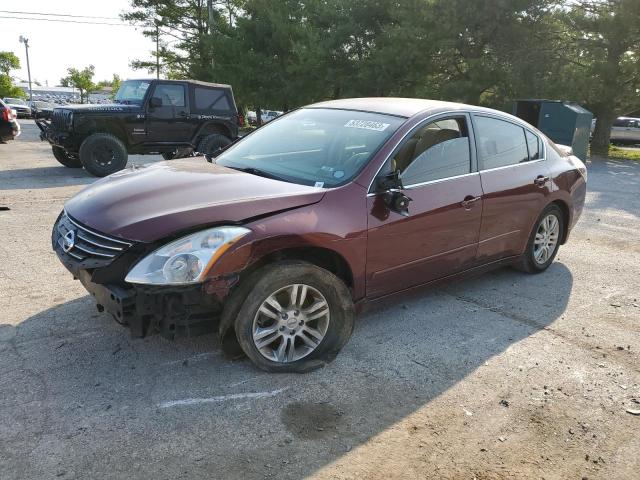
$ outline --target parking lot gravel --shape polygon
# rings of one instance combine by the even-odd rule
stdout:
[[[360,315],[351,341],[331,365],[305,375],[273,375],[257,371],[247,360],[227,361],[214,335],[168,341],[158,336],[135,340],[107,314],[99,314],[87,293],[58,262],[50,247],[50,229],[65,200],[94,180],[83,171],[59,166],[32,122],[24,121],[22,137],[0,148],[0,479],[149,478],[299,479],[304,477],[338,479],[384,478],[507,479],[637,479],[640,468],[640,321],[640,162],[618,162],[594,159],[588,163],[589,189],[585,213],[553,265],[543,274],[530,276],[508,268],[389,302]],[[132,157],[132,163],[156,162],[160,157]],[[202,162],[202,157],[179,161]]]

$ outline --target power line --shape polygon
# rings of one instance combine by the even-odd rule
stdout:
[[[0,10],[0,13],[9,14],[29,15],[48,16],[66,17],[81,18],[109,19],[117,20],[121,19],[118,17],[95,16],[83,15],[64,14],[52,13],[40,13],[36,12],[14,11],[10,11]]]
[[[63,19],[39,18],[28,17],[8,16],[0,16],[0,19],[17,19],[24,20],[45,21],[49,22],[70,23],[81,24],[100,25],[113,26],[132,27],[141,26],[134,24],[118,23],[98,22],[86,21]]]

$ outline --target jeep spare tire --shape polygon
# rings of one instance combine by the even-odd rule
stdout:
[[[213,157],[217,156],[221,150],[230,145],[232,142],[229,138],[221,134],[210,134],[205,137],[199,142],[198,147],[198,151],[199,153]]]
[[[82,168],[82,164],[78,156],[72,155],[67,152],[64,148],[57,146],[52,146],[52,151],[54,156],[58,162],[66,167],[71,168]]]
[[[80,147],[79,154],[80,160],[85,169],[94,176],[103,177],[115,172],[119,171],[125,168],[128,157],[127,150],[123,142],[114,135],[106,133],[95,133],[86,138]]]

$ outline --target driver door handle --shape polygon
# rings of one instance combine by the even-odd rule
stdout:
[[[465,198],[461,203],[462,206],[466,209],[470,209],[473,205],[473,204],[481,199],[480,195],[476,197],[469,195],[465,197]]]
[[[185,111],[180,111],[179,113],[178,111],[178,116],[181,117],[187,117],[187,112]]]
[[[549,180],[549,177],[547,176],[540,175],[534,179],[534,184],[539,187],[544,187]]]

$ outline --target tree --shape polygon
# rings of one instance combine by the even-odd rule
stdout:
[[[0,97],[26,97],[25,93],[21,88],[14,86],[10,74],[11,70],[20,68],[20,62],[18,57],[12,52],[6,51],[2,51],[0,54]]]
[[[138,24],[143,24],[143,34],[158,43],[158,52],[153,51],[151,60],[135,60],[130,64],[134,68],[146,69],[151,73],[156,72],[158,62],[162,71],[170,78],[191,78],[209,81],[213,81],[213,58],[211,44],[211,36],[217,31],[219,26],[232,24],[242,0],[226,0],[222,1],[206,0],[130,0],[132,10],[121,15],[123,20]]]
[[[563,18],[566,24],[572,58],[564,75],[563,82],[568,88],[572,87],[582,94],[583,100],[594,113],[597,119],[592,142],[592,152],[607,155],[610,141],[610,132],[614,121],[624,108],[630,111],[639,106],[638,91],[640,86],[640,4],[637,0],[578,0]]]
[[[74,68],[67,68],[68,73],[67,77],[62,78],[60,82],[62,86],[73,87],[79,89],[81,103],[83,103],[91,90],[95,88],[93,81],[93,77],[95,73],[95,67],[91,65],[81,70]]]
[[[20,69],[20,63],[19,59],[13,52],[5,51],[0,51],[0,74],[9,75],[11,70]]]
[[[25,98],[26,94],[23,89],[13,85],[10,76],[5,74],[0,74],[0,98],[8,97],[15,98]]]

